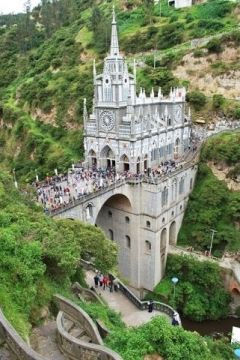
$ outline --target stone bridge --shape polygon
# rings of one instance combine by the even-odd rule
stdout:
[[[97,218],[100,211],[104,204],[113,196],[118,197],[118,201],[122,195],[122,197],[128,199],[131,204],[133,201],[131,193],[126,185],[127,183],[131,183],[131,181],[127,182],[124,178],[124,180],[120,180],[111,185],[107,187],[97,191],[81,197],[80,199],[75,201],[60,209],[51,212],[51,216],[59,218],[65,218],[87,222],[93,225],[97,224]]]
[[[163,278],[169,244],[175,244],[189,196],[193,188],[197,169],[197,153],[192,153],[190,159],[186,162],[181,163],[176,169],[165,175],[148,177],[144,176],[139,179],[131,178],[123,179],[107,187],[83,197],[61,209],[51,212],[52,217],[84,221],[102,228],[108,238],[116,242],[119,248],[118,255],[118,264],[121,275],[129,280],[130,284],[136,288],[151,290]]]

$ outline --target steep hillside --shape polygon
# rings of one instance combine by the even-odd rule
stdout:
[[[110,240],[106,239],[102,231],[92,226],[68,220],[56,221],[44,215],[41,207],[29,199],[29,195],[23,195],[13,187],[12,178],[0,168],[0,256],[1,260],[0,265],[0,300],[1,308],[8,319],[22,336],[27,338],[31,325],[39,322],[43,315],[42,309],[48,307],[54,292],[69,293],[70,280],[76,280],[81,281],[81,270],[79,266],[80,255],[84,258],[86,254],[96,257],[98,262],[97,267],[103,271],[111,269],[116,260],[116,247]]]
[[[222,134],[208,140],[202,149],[200,167],[195,187],[189,199],[187,209],[179,236],[179,243],[188,244],[199,250],[205,250],[209,249],[211,234],[210,229],[215,229],[217,232],[214,237],[213,250],[213,255],[221,257],[224,251],[238,251],[240,242],[240,191],[229,190],[226,183],[231,179],[231,183],[235,183],[238,189],[240,171],[239,167],[240,151],[240,132],[233,133],[228,133]],[[225,178],[221,180],[215,176],[208,164],[210,163],[216,169],[225,169]]]
[[[91,111],[93,89],[92,82],[92,62],[95,57],[98,69],[102,67],[102,59],[108,50],[109,44],[112,3],[102,1],[60,0],[52,4],[47,2],[30,12],[26,7],[26,13],[17,17],[5,16],[0,18],[0,96],[0,160],[9,167],[16,170],[18,177],[27,180],[33,180],[36,170],[41,178],[58,166],[60,171],[67,168],[72,162],[80,159],[83,154],[82,125],[83,100],[86,96],[89,111]],[[239,22],[239,3],[222,0],[210,0],[192,7],[178,10],[168,6],[166,0],[154,6],[154,1],[139,0],[135,1],[119,1],[115,1],[119,29],[121,50],[128,56],[130,67],[135,56],[139,65],[137,70],[138,86],[145,87],[147,92],[160,86],[166,94],[171,87],[179,84],[188,85],[190,90],[200,90],[209,95],[213,94],[220,76],[232,79],[229,83],[225,82],[218,92],[228,98],[234,98],[237,94],[239,63],[239,31],[235,31]],[[204,100],[199,107],[195,97],[187,97],[195,110],[194,117],[203,116],[210,118],[219,114],[234,117],[240,117],[239,102],[234,100],[221,98],[217,105],[200,93]],[[217,35],[217,41],[222,33],[224,37],[219,50],[219,43],[211,43],[211,37]],[[192,49],[191,41],[196,38],[205,39],[197,42],[197,46],[202,45],[203,49]],[[236,83],[236,89],[227,90],[231,81]],[[224,62],[230,52],[229,61]]]

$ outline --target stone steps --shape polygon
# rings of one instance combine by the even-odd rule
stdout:
[[[63,326],[66,331],[72,336],[80,340],[91,344],[92,340],[88,335],[84,329],[77,323],[76,323],[65,314],[64,317]]]
[[[6,343],[4,343],[0,345],[0,359],[3,360],[17,360],[17,358],[13,352],[11,351]]]
[[[64,356],[62,352],[59,349],[57,344],[56,333],[56,322],[54,321],[50,321],[40,327],[34,329],[30,337],[30,343],[32,348],[38,353],[43,356],[47,359],[52,360],[69,360],[68,358]]]

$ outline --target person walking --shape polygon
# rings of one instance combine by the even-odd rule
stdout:
[[[172,321],[172,325],[176,326],[180,325],[180,318],[178,313],[176,312],[173,313]]]
[[[107,285],[108,287],[108,284],[109,280],[107,276],[105,275],[103,278],[103,289],[104,291]]]
[[[118,291],[119,286],[118,281],[116,277],[113,281],[113,285],[114,289],[115,292],[119,292]]]
[[[99,280],[99,275],[97,274],[94,276],[94,280],[95,288],[98,288]]]
[[[99,278],[99,282],[101,288],[103,284],[103,281],[104,277],[102,273],[100,273]]]
[[[153,300],[150,300],[148,303],[148,311],[150,314],[153,310],[153,304],[154,304]]]

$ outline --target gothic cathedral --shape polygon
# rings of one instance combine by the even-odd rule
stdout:
[[[185,115],[185,88],[176,88],[171,90],[168,97],[164,97],[160,88],[155,95],[153,88],[149,97],[147,96],[144,89],[140,89],[139,95],[136,91],[136,64],[133,65],[133,74],[128,72],[128,67],[123,56],[119,53],[118,35],[114,9],[113,12],[110,54],[105,58],[103,73],[98,75],[96,71],[95,62],[93,67],[94,87],[93,112],[89,117],[84,104],[84,133],[85,161],[86,165],[101,168],[107,168],[114,167],[117,172],[129,171],[134,174],[143,172],[150,168],[154,169],[161,163],[167,160],[180,158],[189,147],[190,131],[190,115]]]

